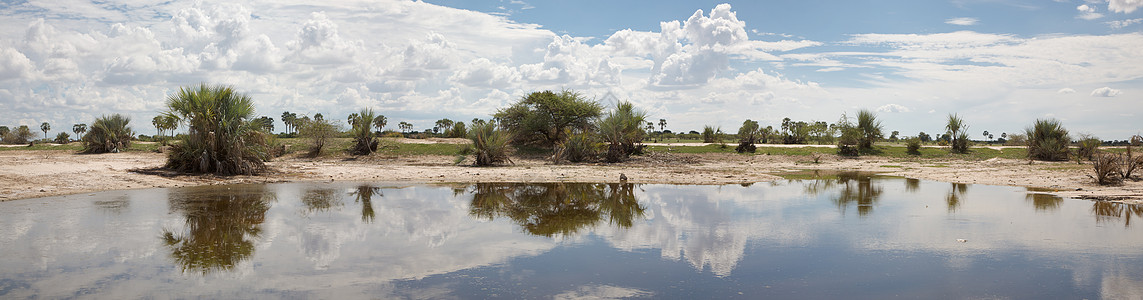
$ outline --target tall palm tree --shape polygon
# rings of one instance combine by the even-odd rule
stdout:
[[[382,132],[384,127],[387,125],[387,119],[385,116],[381,115],[377,115],[373,120],[373,124],[376,128],[378,132]]]
[[[47,139],[47,136],[48,132],[51,128],[50,124],[47,122],[43,122],[40,127],[40,128],[44,133],[44,138]]]
[[[81,137],[83,133],[87,132],[87,125],[82,123],[78,124],[74,124],[72,129],[73,131],[76,135],[76,137]]]
[[[873,143],[882,138],[882,126],[880,121],[876,120],[876,115],[871,111],[864,109],[858,112],[857,119],[857,127],[861,133],[861,137],[859,145],[859,148],[868,150],[872,148]]]
[[[223,85],[208,85],[204,83],[196,87],[183,87],[177,92],[168,96],[166,114],[188,124],[188,132],[168,156],[167,166],[182,171],[200,173],[216,173],[226,175],[256,173],[264,168],[263,160],[268,158],[266,139],[257,122],[253,122],[254,108],[252,99],[243,93],[236,92],[232,87]]]
[[[945,128],[948,133],[950,138],[951,150],[956,153],[966,153],[968,150],[968,136],[967,131],[968,127],[964,120],[956,114],[949,114]],[[987,136],[987,131],[985,131],[985,136]]]

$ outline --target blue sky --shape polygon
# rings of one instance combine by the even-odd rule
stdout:
[[[108,113],[126,113],[134,118],[137,132],[152,133],[151,118],[162,110],[164,97],[180,86],[206,82],[230,84],[254,97],[259,114],[277,118],[284,111],[310,115],[319,113],[339,119],[360,108],[373,107],[395,123],[406,120],[419,129],[430,128],[434,120],[484,118],[531,91],[573,89],[593,98],[630,100],[675,131],[696,130],[707,124],[733,129],[747,118],[775,126],[784,118],[835,122],[842,114],[868,108],[877,112],[888,130],[910,135],[939,132],[948,113],[964,116],[972,132],[1018,132],[1037,118],[1058,118],[1074,133],[1088,133],[1110,140],[1143,133],[1143,0],[1013,1],[459,1],[212,1],[178,2],[139,0],[85,1],[0,1],[0,126],[51,124],[58,132]]]

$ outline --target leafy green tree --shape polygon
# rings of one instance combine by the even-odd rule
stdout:
[[[21,144],[28,143],[29,139],[33,138],[34,136],[30,129],[27,125],[22,125],[13,130],[11,130],[2,136],[3,142],[11,144]]]
[[[899,137],[899,131],[892,131],[890,136],[889,139],[891,142],[895,142],[898,141]]]
[[[456,122],[449,131],[446,136],[450,138],[462,138],[467,136],[467,131],[465,122]]]
[[[129,126],[130,118],[119,114],[115,114],[108,116],[102,116],[96,119],[91,127],[89,132],[82,137],[84,144],[83,153],[114,153],[126,150],[129,146],[134,134],[133,130]]]
[[[503,128],[507,128],[512,134],[516,143],[534,145],[542,147],[553,147],[566,139],[570,129],[590,130],[594,120],[602,115],[602,106],[593,101],[586,99],[578,93],[569,90],[565,90],[559,93],[555,93],[550,91],[534,92],[522,98],[508,108],[499,109],[493,116]]]
[[[851,122],[849,117],[844,112],[837,123],[840,134],[838,141],[838,155],[855,156],[860,154],[859,146],[863,137],[861,129]]]
[[[630,102],[624,101],[620,101],[617,105],[615,110],[611,111],[602,119],[598,123],[600,136],[603,141],[608,144],[608,150],[606,156],[606,161],[610,163],[619,162],[625,159],[639,150],[639,145],[646,135],[646,132],[641,128],[646,118],[646,112],[635,108]]]
[[[213,173],[225,175],[254,174],[264,169],[264,161],[270,157],[266,134],[262,130],[261,124],[253,120],[255,111],[253,100],[244,93],[235,91],[233,87],[225,85],[209,85],[204,83],[197,86],[182,87],[175,93],[168,95],[165,114],[187,124],[187,134],[182,136],[181,143],[175,145],[168,156],[167,167],[185,172],[200,173]]]
[[[319,121],[324,121],[324,116],[320,113],[318,113],[313,116],[313,118],[314,120]]]
[[[753,153],[757,150],[754,144],[758,140],[759,136],[760,127],[757,121],[746,119],[738,131],[738,135],[740,143],[736,150],[739,153],[749,152]]]
[[[272,133],[274,129],[274,119],[266,116],[262,116],[255,120],[258,128],[263,131],[267,133]]]
[[[451,129],[455,122],[449,119],[446,118],[436,121],[433,130],[434,133],[443,133],[450,129]]]
[[[340,131],[337,125],[330,121],[323,119],[315,118],[311,120],[307,118],[303,118],[299,123],[299,134],[309,140],[310,146],[309,155],[314,157],[319,156],[332,139],[336,137]]]
[[[916,137],[918,138],[920,142],[925,143],[931,142],[932,141],[932,137],[924,132],[919,132],[918,136]]]
[[[2,139],[6,137],[11,131],[11,129],[7,126],[0,126],[0,139]]]
[[[44,139],[45,139],[49,138],[47,136],[48,132],[51,128],[50,124],[48,122],[44,122],[40,125],[40,129],[44,132]]]

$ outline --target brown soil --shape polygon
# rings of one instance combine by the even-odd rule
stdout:
[[[514,158],[514,164],[483,168],[453,165],[454,156],[388,156],[376,155],[363,157],[339,156],[313,159],[296,156],[287,156],[268,163],[269,169],[265,174],[254,176],[224,176],[179,174],[159,168],[165,163],[165,155],[158,153],[128,153],[85,155],[64,151],[36,151],[14,150],[0,152],[0,201],[110,190],[221,184],[311,181],[359,181],[432,183],[445,182],[616,182],[622,173],[633,183],[700,184],[730,184],[773,181],[782,178],[770,174],[809,169],[870,171],[913,178],[962,183],[1032,187],[1065,197],[1108,200],[1143,204],[1143,182],[1130,182],[1117,186],[1098,186],[1090,176],[1092,167],[1071,162],[1032,162],[997,158],[981,161],[915,159],[893,159],[877,157],[846,158],[824,155],[818,163],[812,162],[813,157],[768,155],[748,156],[729,154],[676,154],[654,153],[617,164],[555,164],[540,158]]]

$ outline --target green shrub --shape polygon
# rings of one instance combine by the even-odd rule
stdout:
[[[201,173],[212,173],[224,175],[254,174],[264,169],[264,161],[269,159],[267,144],[267,133],[263,132],[260,122],[254,122],[254,111],[253,101],[247,94],[236,92],[231,86],[221,85],[208,85],[204,83],[196,87],[181,87],[179,91],[168,96],[165,114],[174,118],[187,125],[187,133],[178,137],[181,142],[174,145],[168,155],[167,167],[184,172]]]
[[[378,142],[374,135],[372,129],[376,115],[372,109],[367,108],[362,110],[358,113],[350,117],[351,126],[352,126],[351,132],[354,142],[353,146],[349,151],[355,155],[367,155],[376,151],[378,146]]]
[[[82,138],[84,145],[83,152],[91,154],[98,153],[115,153],[126,150],[129,146],[134,134],[132,130],[128,125],[131,118],[118,114],[114,114],[110,116],[103,116],[97,118],[89,130]]]
[[[299,132],[302,137],[308,140],[309,146],[308,155],[312,157],[320,156],[325,148],[340,132],[340,128],[330,120],[320,119],[316,119],[308,120],[304,119],[299,122]]]
[[[1067,131],[1058,120],[1052,119],[1037,119],[1033,126],[1025,129],[1025,135],[1027,138],[1027,144],[1028,154],[1030,159],[1049,161],[1058,161],[1067,160],[1069,154],[1068,145],[1070,140]]]
[[[468,131],[468,136],[472,143],[472,148],[469,148],[475,158],[475,165],[480,166],[489,166],[499,162],[510,161],[509,156],[514,152],[514,148],[510,144],[512,139],[510,134],[497,128],[495,124],[491,122],[475,124],[472,129]]]
[[[1094,155],[1098,149],[1102,142],[1099,138],[1092,136],[1083,134],[1078,142],[1078,147],[1076,150],[1077,155],[1077,159],[1083,159],[1092,160]]]
[[[946,130],[950,138],[949,145],[951,145],[950,150],[954,153],[967,153],[969,148],[969,140],[967,132],[968,126],[957,114],[949,114],[947,119]]]
[[[601,139],[608,144],[608,149],[606,155],[606,161],[610,163],[619,162],[625,159],[631,155],[641,151],[641,145],[638,145],[646,135],[643,125],[646,118],[646,113],[637,109],[630,102],[622,101],[617,104],[615,110],[608,113],[606,117],[599,121],[598,126]]]
[[[55,143],[60,144],[66,144],[70,142],[70,136],[68,133],[64,132],[59,132],[61,133],[58,133],[54,140]]]
[[[707,125],[703,127],[703,131],[701,134],[703,143],[714,143],[719,140],[718,136],[722,133],[721,132],[720,128],[717,128]]]
[[[554,147],[566,139],[569,129],[588,130],[592,125],[592,120],[599,118],[602,113],[602,107],[594,101],[585,98],[577,92],[565,90],[557,94],[550,91],[534,92],[521,99],[508,108],[498,110],[494,116],[501,126],[511,132],[515,142],[524,145],[532,145],[548,148]]]
[[[577,133],[569,134],[568,139],[557,148],[557,157],[573,162],[581,162],[595,159],[599,155],[598,142],[593,134],[585,132]]]
[[[876,118],[876,114],[866,109],[863,109],[858,112],[857,119],[857,123],[856,127],[860,130],[859,145],[859,150],[872,150],[874,143],[883,137],[882,132],[883,127],[880,122]]]
[[[760,127],[757,121],[746,119],[738,131],[739,143],[735,150],[739,153],[743,153],[747,152],[754,153],[757,147],[753,144],[760,138]]]
[[[906,143],[907,153],[911,155],[920,155],[921,153],[920,154],[921,143],[919,138],[910,138],[905,141]]]
[[[2,137],[3,142],[9,144],[23,144],[27,143],[34,135],[31,131],[29,127],[25,125],[21,125],[14,130],[9,131],[4,133]]]

